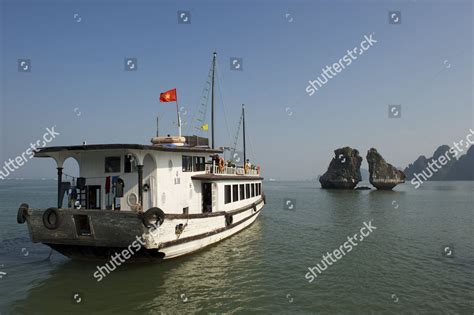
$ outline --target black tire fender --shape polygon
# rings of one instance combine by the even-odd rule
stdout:
[[[154,207],[149,209],[141,215],[142,221],[145,227],[150,228],[154,226],[154,225],[158,227],[162,225],[165,219],[165,213],[160,209],[156,207]]]
[[[53,230],[58,228],[61,223],[61,216],[59,210],[56,208],[48,208],[43,214],[43,218],[42,216],[44,226],[48,229]],[[55,220],[53,222],[53,215],[55,216]]]
[[[233,216],[229,214],[228,215],[226,212],[225,217],[226,226],[229,226],[233,224]]]
[[[29,205],[25,203],[22,203],[19,208],[18,210],[17,217],[17,223],[20,224],[24,224],[26,221],[28,215]]]

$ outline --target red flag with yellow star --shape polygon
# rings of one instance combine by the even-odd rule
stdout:
[[[176,89],[172,89],[172,90],[167,91],[160,94],[160,102],[170,102],[177,101],[177,94]]]

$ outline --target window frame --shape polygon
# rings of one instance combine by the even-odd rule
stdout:
[[[108,174],[115,173],[121,173],[121,171],[122,161],[121,156],[105,156],[104,161],[104,173]],[[109,161],[111,159],[118,159],[118,164],[116,166],[118,165],[118,171],[115,170],[109,171],[107,167],[108,163],[108,159]]]
[[[136,158],[135,158],[132,156],[125,155],[123,164],[124,166],[124,173],[126,174],[135,173],[138,171]],[[127,167],[127,163],[130,163],[130,169],[128,172]]]
[[[186,155],[182,155],[182,172],[192,172],[193,170],[193,156]]]
[[[232,202],[232,190],[231,185],[225,185],[224,188],[224,204],[228,204]]]
[[[193,170],[194,172],[198,172],[205,171],[205,157],[201,156],[194,156],[192,157],[193,165]]]
[[[232,202],[236,202],[239,201],[239,185],[237,184],[233,184],[232,187]]]

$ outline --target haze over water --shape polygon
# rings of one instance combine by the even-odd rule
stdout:
[[[102,314],[161,313],[169,314],[194,312],[209,313],[363,313],[447,313],[472,314],[474,289],[473,200],[474,182],[428,182],[416,190],[409,184],[397,186],[394,191],[331,191],[319,189],[319,184],[312,182],[264,182],[268,203],[255,224],[233,237],[195,254],[162,263],[134,263],[122,266],[98,284],[92,275],[98,263],[71,261],[56,253],[47,261],[50,250],[45,245],[33,245],[29,240],[26,225],[16,224],[16,210],[21,202],[28,202],[31,207],[48,207],[55,204],[56,181],[17,181],[0,181],[0,271],[6,273],[0,281],[0,311],[4,314],[85,314],[93,312]],[[321,261],[323,254],[333,251],[370,220],[377,229],[349,253],[326,270],[311,284],[305,278],[308,269]],[[442,255],[445,246],[452,248],[454,257],[449,258]],[[286,210],[286,199],[293,201],[294,211]]]

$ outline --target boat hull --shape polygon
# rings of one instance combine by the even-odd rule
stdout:
[[[256,202],[232,211],[203,214],[165,214],[165,221],[156,229],[148,229],[143,223],[141,214],[126,211],[59,209],[60,218],[58,227],[54,229],[47,229],[43,222],[44,210],[34,209],[29,209],[26,218],[30,235],[33,242],[47,245],[64,255],[73,259],[94,259],[107,260],[115,253],[131,249],[131,245],[139,239],[143,242],[143,246],[136,250],[130,260],[155,259],[161,260],[174,258],[192,253],[225,239],[249,227],[258,217],[264,205],[264,201],[262,197]],[[87,222],[86,234],[84,232],[84,224],[78,222]]]

